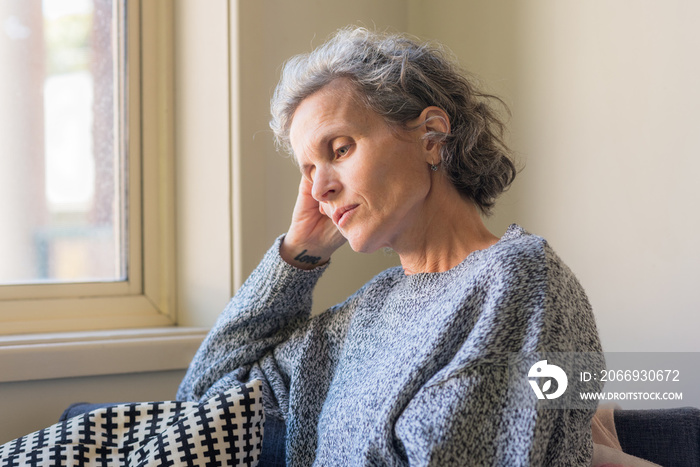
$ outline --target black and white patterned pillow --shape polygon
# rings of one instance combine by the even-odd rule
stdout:
[[[171,401],[122,404],[96,410],[64,421],[0,446],[0,467],[39,466],[177,466],[257,466],[262,443],[264,417],[262,401],[262,383],[255,379],[246,385],[233,388],[201,403]]]

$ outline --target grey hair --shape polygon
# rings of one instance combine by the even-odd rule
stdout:
[[[509,149],[502,139],[506,127],[490,104],[494,102],[508,109],[501,99],[480,91],[442,47],[416,41],[402,35],[370,31],[364,28],[342,28],[326,42],[311,52],[292,57],[285,65],[271,101],[271,126],[278,146],[292,153],[289,137],[291,122],[295,111],[303,100],[338,78],[348,78],[367,107],[383,117],[388,124],[407,129],[407,123],[417,118],[426,107],[437,106],[449,115],[450,130],[446,133],[430,131],[424,137],[440,144],[441,167],[460,193],[473,201],[485,215],[490,214],[497,197],[510,186],[517,172]]]

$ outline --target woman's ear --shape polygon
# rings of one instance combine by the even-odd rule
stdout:
[[[450,124],[449,117],[443,109],[435,106],[429,106],[424,109],[417,120],[418,125],[422,127],[424,134],[432,133],[435,136],[424,138],[425,149],[429,151],[439,147],[439,140],[442,139],[439,135],[448,135],[450,132]]]

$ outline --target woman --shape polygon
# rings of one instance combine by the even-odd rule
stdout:
[[[514,225],[499,239],[486,229],[479,214],[488,214],[498,195],[508,187],[517,173],[500,138],[503,126],[488,104],[490,97],[479,92],[438,49],[394,35],[377,34],[363,29],[344,29],[312,53],[295,57],[287,63],[272,100],[272,128],[279,144],[292,151],[303,173],[289,231],[278,239],[226,308],[195,357],[177,395],[181,399],[203,399],[254,377],[265,383],[266,438],[276,422],[284,426],[287,465],[589,465],[592,453],[590,410],[540,410],[531,396],[508,382],[508,357],[537,351],[564,352],[601,351],[593,315],[581,286],[544,240]],[[334,252],[347,240],[355,251],[370,252],[386,246],[398,253],[402,265],[379,274],[342,303],[310,319],[312,291]]]

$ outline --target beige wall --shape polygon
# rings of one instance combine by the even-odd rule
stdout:
[[[229,45],[229,8],[226,1],[220,0],[202,2],[194,0],[178,0],[175,5],[175,73],[176,229],[178,322],[182,325],[210,326],[232,294],[232,244],[231,169]]]

